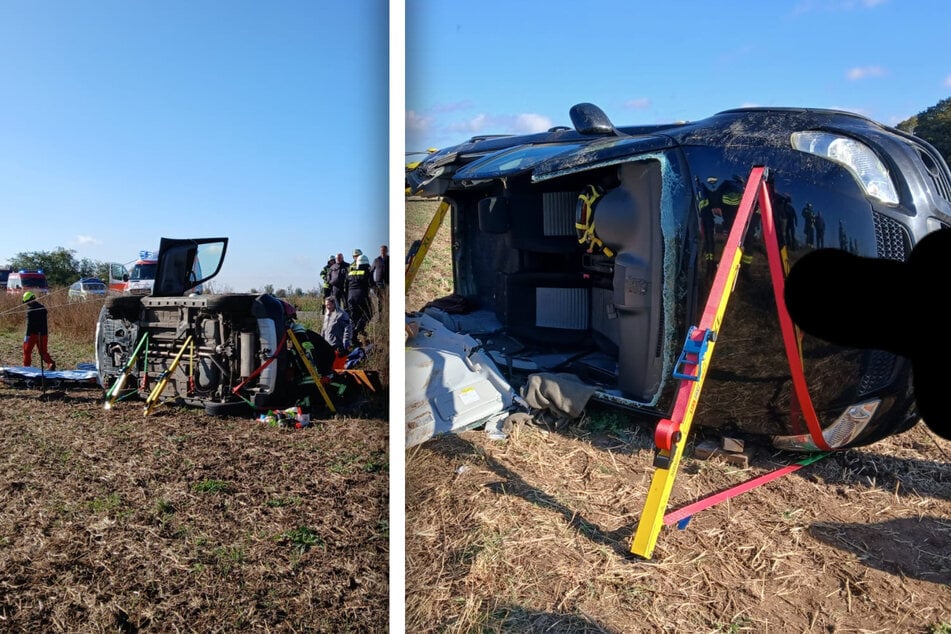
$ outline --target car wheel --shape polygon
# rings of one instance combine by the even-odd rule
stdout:
[[[104,307],[113,318],[119,318],[134,322],[138,320],[142,304],[142,298],[137,296],[116,296],[108,299]]]
[[[207,310],[215,312],[238,313],[249,314],[254,300],[254,296],[248,295],[223,295],[210,298],[207,303]]]
[[[229,416],[246,414],[250,411],[250,407],[245,401],[230,401],[226,402],[207,402],[204,406],[205,413],[212,416]]]

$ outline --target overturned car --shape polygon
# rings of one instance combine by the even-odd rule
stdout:
[[[320,336],[297,323],[294,306],[270,294],[201,294],[202,285],[220,272],[227,247],[227,237],[183,240],[162,238],[153,291],[151,296],[118,296],[109,298],[101,309],[95,334],[96,364],[100,384],[107,392],[107,407],[122,397],[137,395],[146,402],[146,414],[156,403],[169,402],[204,408],[211,415],[247,414],[253,410],[302,406],[311,411],[335,409],[347,387],[358,387],[361,380],[375,390],[374,380],[362,372],[357,375],[338,375],[339,363],[332,348]],[[324,385],[332,379],[338,384],[332,391]]]
[[[617,127],[592,103],[571,108],[572,125],[530,135],[478,137],[432,154],[406,175],[410,191],[440,197],[451,211],[454,301],[407,318],[421,322],[429,335],[407,343],[407,416],[409,425],[437,433],[496,419],[512,408],[532,376],[567,377],[589,389],[589,398],[623,408],[642,418],[659,421],[671,416],[681,379],[676,370],[692,331],[707,303],[719,266],[731,264],[724,249],[753,167],[766,167],[771,231],[764,231],[762,204],[755,207],[742,241],[739,274],[715,334],[716,348],[694,416],[694,424],[769,436],[776,447],[797,450],[861,446],[908,429],[918,421],[909,360],[886,351],[846,348],[803,334],[799,346],[801,373],[823,438],[808,435],[780,327],[782,305],[776,299],[766,240],[777,246],[786,270],[806,253],[828,247],[860,256],[904,261],[924,235],[951,225],[951,172],[935,148],[916,137],[848,112],[800,108],[746,108],[724,111],[701,121],[663,125]],[[491,385],[495,411],[463,416],[462,388],[470,391],[469,403],[485,398],[472,385]],[[459,354],[432,350],[433,332],[441,328],[467,336]],[[443,382],[434,372],[455,358],[483,376]],[[490,362],[465,362],[475,352],[489,358]]]

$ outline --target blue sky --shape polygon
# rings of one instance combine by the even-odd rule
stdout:
[[[349,255],[356,246],[372,257],[389,241],[387,163],[388,32],[386,0],[358,0],[350,2],[209,0],[156,2],[40,0],[0,0],[0,266],[17,253],[71,248],[77,259],[128,262],[141,250],[157,248],[160,237],[230,237],[229,251],[216,287],[237,292],[263,287],[312,289],[319,286],[318,274],[331,252]]]
[[[885,0],[670,1],[530,2],[519,0],[481,0],[477,3],[407,0],[405,7],[406,35],[406,150],[411,152],[458,143],[478,133],[517,133],[543,130],[553,125],[570,125],[568,110],[577,102],[594,102],[618,125],[700,119],[725,109],[750,105],[827,107],[857,112],[891,126],[951,96],[951,56],[947,38],[951,30],[951,4],[944,0],[911,1]]]

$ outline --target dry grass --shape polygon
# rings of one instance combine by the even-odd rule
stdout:
[[[877,631],[930,632],[951,622],[951,518],[951,443],[933,438],[922,425],[867,449],[836,455],[695,516],[684,530],[664,529],[650,562],[629,555],[629,546],[653,472],[649,433],[591,433],[576,428],[563,433],[528,425],[500,444],[478,430],[440,438],[410,450],[407,456],[407,631],[580,632],[844,632]],[[675,483],[671,509],[789,462],[760,445],[748,470],[717,461],[685,460]]]
[[[696,515],[684,530],[664,528],[649,562],[628,552],[653,474],[652,431],[627,421],[623,415],[592,410],[582,424],[558,431],[535,425],[518,426],[505,442],[492,441],[480,430],[437,438],[406,451],[406,576],[407,632],[899,632],[948,633],[951,628],[951,443],[932,436],[923,425],[864,449],[842,452]],[[756,443],[750,467],[741,470],[717,459],[702,461],[690,458],[692,446],[710,432],[695,429],[671,495],[671,509],[796,460]],[[428,215],[407,205],[408,238],[422,234],[411,219]],[[406,300],[410,309],[447,292],[423,283],[434,294]],[[447,275],[432,271],[433,280]]]
[[[412,286],[408,290],[406,298],[406,311],[420,310],[427,301],[449,295],[453,289],[451,273],[451,211],[445,217],[416,276]],[[438,202],[431,199],[413,198],[406,201],[406,249],[408,253],[413,241],[422,238],[438,206]]]
[[[276,429],[242,417],[213,418],[198,410],[165,406],[143,419],[140,404],[124,403],[104,412],[100,388],[33,389],[0,384],[0,546],[0,632],[385,632],[387,628],[389,546],[387,424],[385,406],[367,419],[348,416],[320,417],[313,426],[302,430]],[[42,302],[50,309],[51,351],[61,368],[93,359],[93,331],[99,306],[60,302],[55,293]],[[0,304],[0,365],[19,365],[24,317],[15,297]]]
[[[39,301],[47,308],[50,333],[49,346],[51,354],[61,368],[74,367],[76,362],[94,362],[94,346],[95,324],[102,304],[102,300],[91,300],[87,302],[67,302],[66,289],[52,289],[50,295],[39,297]],[[0,365],[19,365],[23,362],[20,351],[26,320],[26,307],[22,304],[18,295],[0,294],[0,341],[6,342],[0,349]],[[12,338],[13,352],[9,351],[6,344],[8,337]],[[34,353],[34,364],[38,363],[36,353]]]

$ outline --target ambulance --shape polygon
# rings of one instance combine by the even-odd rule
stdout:
[[[109,276],[108,291],[110,295],[123,295],[146,296],[152,294],[158,260],[158,252],[144,250],[139,252],[138,258],[129,266],[118,263],[110,263],[109,268]]]
[[[32,291],[38,295],[44,295],[49,293],[47,279],[42,269],[18,269],[20,270],[10,272],[6,281],[6,291],[8,294],[21,295],[26,291]]]

